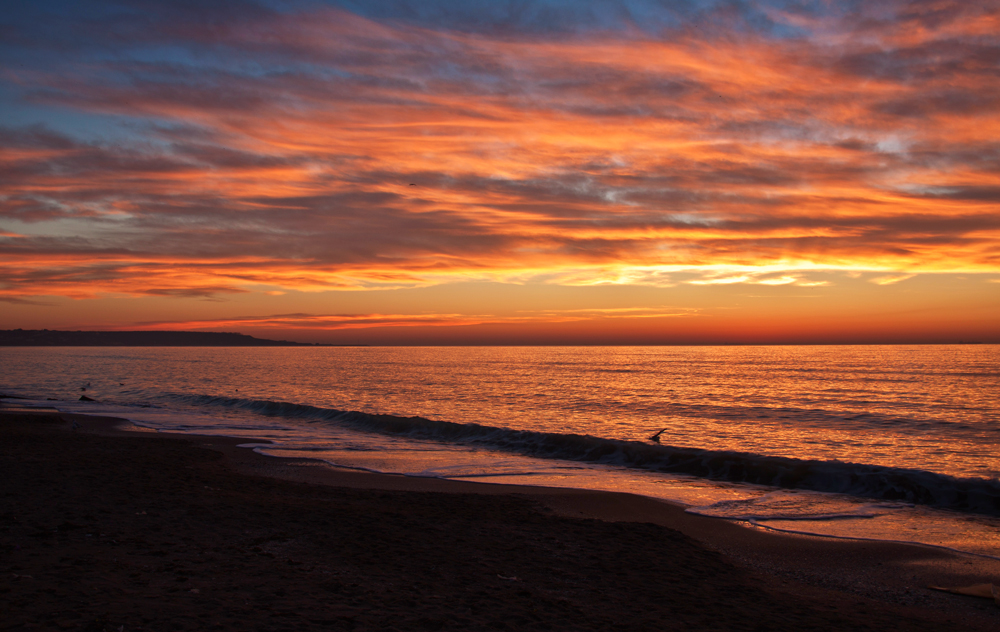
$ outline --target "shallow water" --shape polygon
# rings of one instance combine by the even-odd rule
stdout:
[[[66,410],[113,413],[163,430],[255,436],[276,441],[266,452],[320,458],[341,466],[414,475],[631,491],[684,503],[699,513],[802,532],[919,542],[1000,556],[1000,413],[995,394],[1000,391],[1000,347],[993,345],[944,346],[680,347],[258,348],[0,348],[0,391]],[[422,420],[395,420],[372,417],[379,413]],[[659,446],[647,437],[664,428]],[[77,402],[82,393],[100,402]]]

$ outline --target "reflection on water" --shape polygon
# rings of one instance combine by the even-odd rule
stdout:
[[[772,527],[910,540],[909,533],[940,533],[923,539],[954,543],[976,532],[989,547],[996,547],[996,524],[985,518],[971,523],[918,507],[884,507],[870,517],[827,519],[777,516],[776,501],[759,501],[770,490],[597,464],[557,461],[440,440],[432,442],[339,426],[285,411],[279,416],[264,416],[241,402],[290,402],[325,409],[356,410],[536,432],[584,435],[641,442],[664,427],[663,445],[811,460],[827,460],[921,470],[960,477],[996,478],[1000,472],[1000,412],[994,394],[1000,391],[1000,347],[992,345],[961,346],[751,347],[216,348],[126,348],[0,349],[5,372],[0,391],[43,399],[53,397],[60,408],[114,412],[161,428],[276,438],[283,453],[305,452],[344,466],[456,478],[626,490],[679,501],[723,515],[722,508],[757,511],[751,518]],[[835,509],[842,501],[813,493],[795,500],[816,510],[847,515],[858,507]],[[77,403],[82,385],[89,384],[86,393],[100,404]],[[206,396],[223,396],[229,404],[205,405]],[[715,503],[754,498],[745,506]]]

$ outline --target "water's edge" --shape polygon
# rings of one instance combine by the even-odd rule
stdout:
[[[794,490],[806,490],[925,505],[937,508],[1000,517],[1000,481],[980,478],[962,478],[921,470],[833,461],[806,460],[731,451],[718,451],[604,438],[587,435],[515,430],[475,424],[462,424],[416,417],[405,417],[338,410],[279,401],[201,396],[195,396],[194,404],[242,409],[264,415],[343,425],[359,430],[387,435],[398,435],[413,439],[476,445],[533,457],[585,462],[676,474],[687,474],[710,480],[744,483]]]

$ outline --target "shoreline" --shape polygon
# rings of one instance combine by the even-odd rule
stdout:
[[[863,603],[915,622],[909,629],[920,629],[919,621],[970,629],[994,629],[1000,622],[1000,610],[990,601],[927,590],[927,585],[956,586],[1000,582],[1000,560],[960,554],[952,550],[880,541],[846,540],[786,533],[738,525],[729,521],[686,513],[683,507],[652,498],[623,493],[412,477],[346,470],[314,460],[263,455],[237,445],[256,441],[251,437],[226,437],[164,433],[120,427],[131,422],[115,418],[48,412],[29,413],[0,411],[0,428],[10,424],[12,419],[56,417],[64,421],[59,424],[32,424],[37,432],[73,441],[74,436],[128,440],[160,438],[219,453],[226,469],[252,487],[261,477],[290,484],[354,491],[366,499],[380,492],[419,498],[428,494],[449,495],[448,503],[470,498],[514,499],[527,502],[539,519],[594,522],[633,530],[653,526],[681,533],[697,547],[719,554],[736,568],[753,578],[751,582],[794,602],[824,605],[827,613],[849,609]],[[66,433],[74,421],[80,428]]]
[[[382,476],[445,481],[449,484],[466,483],[476,485],[499,485],[500,489],[517,488],[564,490],[571,489],[581,492],[587,491],[631,494],[643,498],[652,498],[667,505],[689,509],[693,506],[676,500],[653,495],[648,496],[639,491],[613,491],[592,487],[578,487],[516,482],[494,483],[491,478],[471,479],[456,479],[414,476],[376,471],[326,463],[323,459],[304,456],[278,456],[272,452],[267,458],[283,459],[287,462],[310,462],[336,472],[348,473],[353,472]],[[956,555],[1000,561],[1000,554],[996,555],[913,539],[891,539],[883,537],[868,537],[861,535],[842,535],[778,527],[738,518],[730,518],[719,516],[707,516],[712,520],[741,525],[746,528],[774,534],[801,537],[858,542],[893,544],[926,548],[948,552]],[[215,435],[193,435],[189,433],[176,433],[151,426],[142,426],[120,418],[120,421],[129,425],[132,430],[142,432],[149,431],[159,433],[165,436],[217,436]],[[267,445],[273,441],[254,437],[243,437],[238,440],[242,443],[255,442]],[[983,515],[989,518],[997,517],[990,514],[981,514],[970,510],[965,516],[973,518]],[[90,413],[63,413],[59,414],[77,414],[88,417],[101,416]],[[926,504],[929,509],[936,509],[947,512],[949,509]],[[388,487],[394,489],[404,489],[397,484]],[[694,515],[705,515],[693,511]],[[418,486],[412,489],[426,489]],[[876,498],[869,502],[879,502]],[[298,480],[307,480],[299,476]],[[220,437],[233,435],[217,435]]]

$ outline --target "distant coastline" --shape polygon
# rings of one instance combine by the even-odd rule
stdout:
[[[579,340],[543,341],[518,339],[504,341],[475,339],[460,341],[433,341],[370,340],[366,342],[344,342],[314,343],[264,339],[233,332],[161,331],[81,331],[12,329],[0,331],[0,347],[88,346],[151,347],[376,347],[391,346],[414,347],[467,347],[490,346],[568,347],[667,346],[673,347],[788,346],[857,346],[938,345],[988,345],[1000,343],[992,340],[946,340],[844,341],[814,340],[786,341],[651,341],[644,342],[626,341],[587,341]]]
[[[293,347],[332,346],[318,343],[314,344],[260,339],[244,334],[224,332],[154,331],[84,331],[28,330],[17,329],[13,330],[0,330],[0,346],[156,346],[171,347],[194,346],[229,347],[287,346]]]

